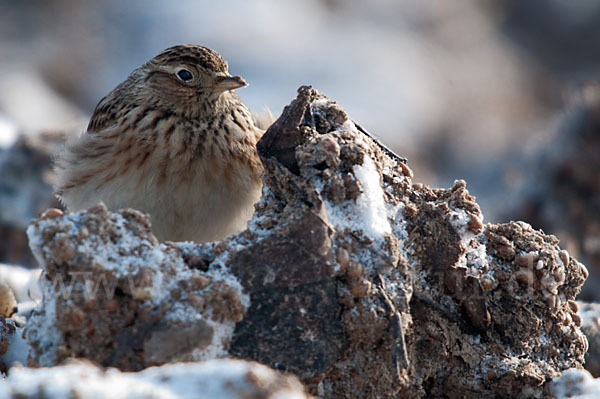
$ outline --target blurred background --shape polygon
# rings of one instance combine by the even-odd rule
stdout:
[[[201,44],[216,50],[228,61],[231,73],[242,75],[251,85],[237,92],[253,111],[260,112],[267,106],[276,116],[295,96],[297,87],[308,83],[342,105],[349,115],[399,154],[408,158],[417,182],[448,188],[455,179],[466,179],[470,193],[476,196],[488,223],[521,219],[560,238],[562,247],[587,265],[591,275],[582,298],[600,301],[600,287],[595,276],[600,276],[600,91],[596,82],[600,75],[600,2],[593,0],[464,0],[460,2],[425,0],[302,0],[162,1],[0,0],[0,262],[34,266],[24,231],[30,219],[49,206],[58,206],[50,190],[50,158],[67,136],[82,133],[96,103],[136,67],[171,45],[185,43]]]

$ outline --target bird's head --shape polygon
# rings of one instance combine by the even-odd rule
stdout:
[[[244,79],[240,76],[232,76],[228,71],[228,65],[218,53],[205,47],[192,45],[179,45],[164,50],[148,62],[142,67],[143,73],[144,85],[154,99],[166,106],[172,106],[176,109],[186,109],[191,110],[197,107],[206,108],[212,108],[222,94],[247,85]]]

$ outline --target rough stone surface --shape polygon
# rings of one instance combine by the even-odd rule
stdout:
[[[595,92],[580,105],[569,112],[560,129],[560,133],[548,145],[547,150],[539,160],[529,168],[535,171],[529,178],[518,203],[507,209],[504,216],[508,215],[530,221],[535,226],[557,235],[561,241],[561,245],[588,267],[591,275],[583,290],[583,300],[600,303],[600,90],[595,86]]]
[[[581,322],[571,304],[588,274],[586,268],[559,248],[557,239],[519,222],[485,226],[479,207],[461,180],[448,189],[434,189],[411,182],[412,173],[405,163],[358,128],[338,105],[305,86],[257,145],[265,167],[263,195],[247,230],[217,243],[156,243],[146,217],[132,210],[109,214],[102,206],[80,213],[37,220],[28,230],[32,248],[44,269],[49,291],[43,309],[29,322],[26,333],[33,347],[30,364],[56,362],[76,355],[130,370],[164,362],[193,358],[198,347],[206,355],[228,355],[255,360],[298,375],[312,393],[325,397],[371,398],[420,397],[474,398],[485,397],[541,397],[548,392],[548,382],[566,368],[581,367],[588,343],[579,328]],[[95,300],[85,300],[84,284],[76,284],[67,300],[51,282],[58,276],[69,282],[69,272],[82,270],[118,283],[114,298],[105,298],[101,290]],[[142,289],[141,296],[122,281],[130,275]],[[207,331],[227,327],[217,343]]]
[[[133,209],[110,214],[101,204],[81,213],[36,220],[28,230],[33,253],[45,270],[42,281],[45,298],[43,304],[26,326],[25,335],[32,348],[29,357],[29,365],[51,366],[71,357],[84,357],[105,366],[116,366],[123,370],[137,370],[167,362],[210,359],[222,354],[236,322],[240,321],[245,311],[243,295],[235,278],[215,265],[211,271],[205,272],[188,267],[179,249],[172,245],[160,244],[151,232],[147,217]]]

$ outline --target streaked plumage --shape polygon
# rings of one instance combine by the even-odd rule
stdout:
[[[254,126],[250,112],[232,90],[247,85],[242,78],[228,74],[226,62],[214,51],[200,46],[183,45],[169,48],[132,72],[129,77],[99,102],[89,123],[87,132],[67,145],[56,161],[57,194],[71,211],[85,209],[102,200],[109,209],[134,208],[150,214],[154,232],[160,240],[192,240],[200,242],[217,240],[244,228],[260,195],[262,166],[256,151],[256,143],[263,131]]]

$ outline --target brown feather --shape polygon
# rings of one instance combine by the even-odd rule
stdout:
[[[160,239],[205,241],[218,239],[241,228],[251,215],[253,204],[260,196],[262,165],[254,147],[262,131],[254,126],[250,112],[235,93],[218,85],[228,74],[226,62],[214,51],[200,46],[184,45],[171,47],[136,69],[120,84],[98,103],[90,120],[87,131],[78,139],[68,144],[56,161],[57,193],[70,209],[77,210],[90,206],[102,199],[110,209],[134,207],[151,214],[155,232]],[[184,68],[193,76],[185,82],[176,75]]]

